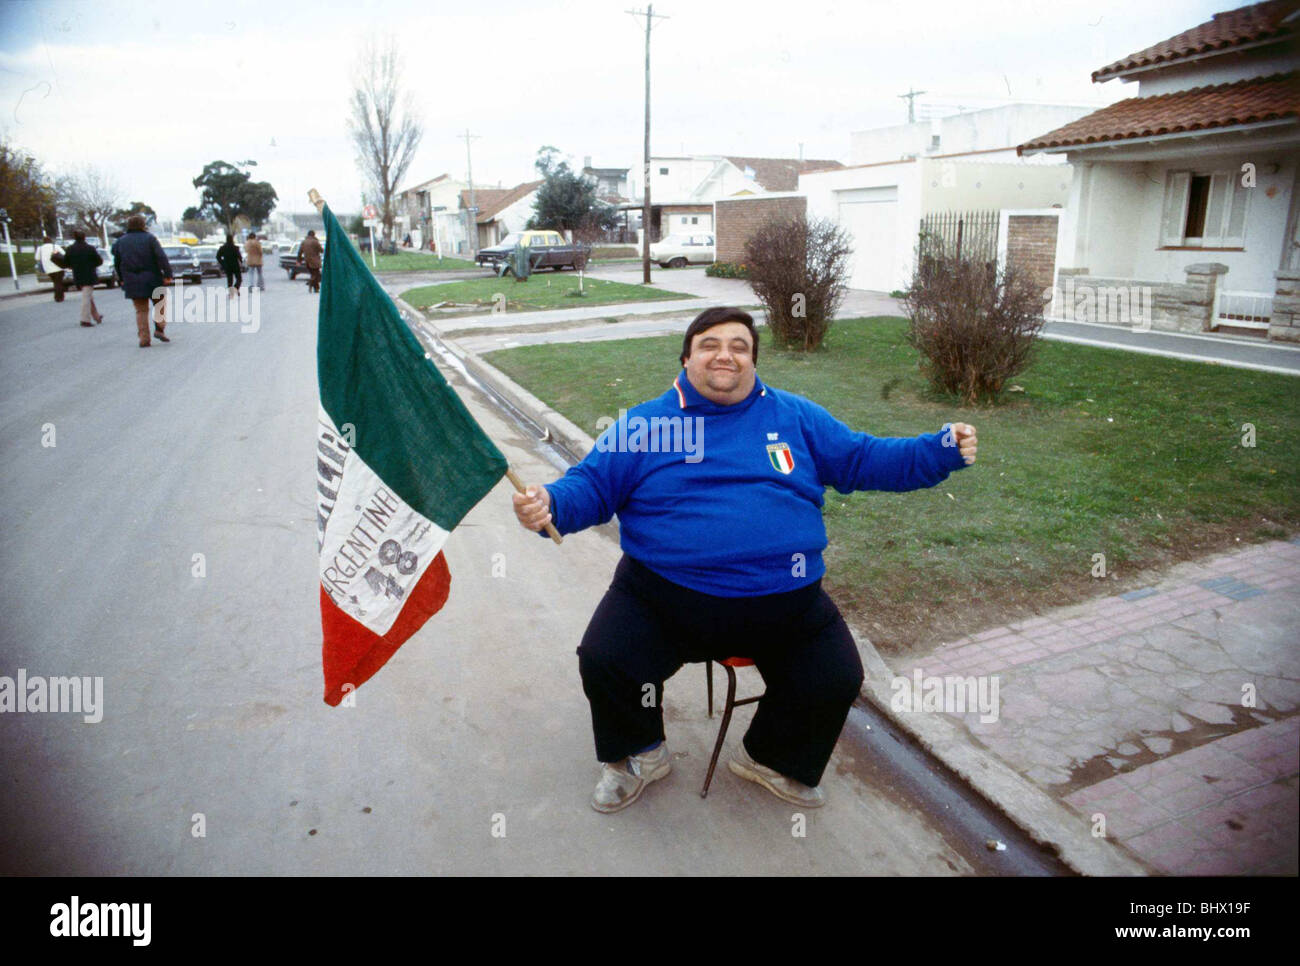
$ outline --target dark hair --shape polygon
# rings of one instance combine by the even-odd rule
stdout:
[[[43,235],[43,243],[52,243],[52,238],[48,235]]]
[[[127,231],[141,231],[145,229],[146,225],[146,220],[144,214],[136,214],[129,217],[127,223]]]
[[[75,242],[84,242],[86,237],[85,231],[80,230],[74,230],[73,237]]]
[[[746,326],[751,334],[753,344],[752,357],[756,366],[759,349],[759,341],[752,316],[748,313],[733,307],[712,307],[700,313],[689,325],[684,335],[682,351],[679,361],[684,363],[690,354],[692,341],[696,335],[715,326],[731,322],[738,322]]]
[[[233,244],[233,235],[228,233],[226,237],[227,244]]]

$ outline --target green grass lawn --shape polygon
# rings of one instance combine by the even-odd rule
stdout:
[[[400,250],[394,255],[376,254],[375,259],[376,264],[373,269],[377,273],[389,272],[446,271],[473,269],[478,268],[473,261],[449,257],[439,258],[434,255]],[[368,267],[371,263],[371,255],[367,252],[360,252]]]
[[[491,310],[499,293],[506,297],[505,311],[522,311],[629,302],[682,299],[694,296],[635,284],[627,284],[586,278],[583,287],[586,294],[578,295],[579,278],[577,273],[543,271],[522,282],[517,282],[513,277],[472,279],[415,288],[403,293],[402,297],[411,305],[423,309],[443,301],[455,302],[465,310],[449,313],[438,312],[438,317],[451,317],[467,314],[478,314]]]
[[[1024,388],[992,406],[973,408],[934,395],[917,369],[917,353],[905,342],[905,319],[837,320],[822,351],[807,356],[772,350],[764,338],[758,370],[763,381],[817,400],[850,426],[880,436],[909,436],[936,430],[950,419],[974,424],[980,437],[978,462],[931,489],[902,493],[826,493],[828,589],[852,622],[889,654],[921,649],[1047,608],[1152,583],[1160,567],[1252,541],[1286,537],[1300,530],[1300,391],[1295,377],[1056,342],[1041,341],[1036,362],[1014,382]],[[491,353],[488,360],[594,436],[596,419],[665,392],[678,368],[679,337],[525,347]],[[1094,554],[1105,554],[1106,578],[1093,577]],[[1243,448],[1243,423],[1254,425],[1256,446]]]
[[[16,252],[12,255],[16,270],[19,275],[30,274],[35,271],[35,252]],[[0,252],[0,269],[4,275],[9,276],[9,254]]]

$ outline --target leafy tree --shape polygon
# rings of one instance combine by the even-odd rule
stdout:
[[[253,224],[260,224],[268,218],[278,199],[274,188],[267,182],[252,182],[251,175],[240,168],[255,166],[255,161],[245,161],[238,166],[219,160],[207,164],[200,176],[193,180],[194,187],[202,189],[201,204],[197,207],[200,218],[213,220],[225,226],[228,232],[234,232],[237,219],[242,218]]]
[[[220,223],[204,217],[198,207],[191,207],[184,210],[182,216],[181,227],[182,231],[201,239],[215,232],[221,227]]]
[[[0,207],[5,209],[11,221],[11,235],[15,237],[36,237],[43,233],[44,219],[53,215],[55,199],[54,191],[40,163],[32,156],[0,139]]]
[[[394,198],[423,136],[423,126],[409,91],[402,95],[400,110],[398,106],[402,75],[402,57],[393,36],[380,39],[373,36],[365,41],[355,69],[349,128],[356,152],[356,162],[379,201],[384,239],[392,239],[395,215]]]
[[[617,210],[597,199],[596,184],[573,171],[565,160],[557,160],[559,150],[549,145],[539,149],[534,166],[543,179],[534,204],[534,215],[527,224],[527,229],[550,229],[573,232],[576,239],[591,238],[601,231],[617,227]]]
[[[131,201],[127,207],[119,209],[112,214],[111,218],[113,222],[123,226],[130,217],[139,214],[144,216],[146,220],[146,225],[156,223],[157,219],[156,211],[142,201]]]

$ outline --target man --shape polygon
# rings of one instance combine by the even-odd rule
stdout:
[[[578,647],[580,673],[591,708],[600,776],[590,803],[599,812],[615,812],[635,802],[648,784],[669,774],[670,764],[662,723],[662,685],[684,663],[738,656],[753,659],[767,687],[748,731],[729,768],[798,807],[818,807],[825,801],[819,782],[864,676],[856,644],[833,602],[820,586],[827,539],[821,513],[824,489],[899,491],[931,486],[976,458],[975,428],[962,423],[916,438],[878,438],[854,431],[807,399],[763,385],[755,373],[758,345],[751,315],[720,306],[700,313],[687,329],[680,358],[682,369],[665,395],[634,408],[604,433],[588,456],[557,481],[512,497],[521,525],[538,532],[550,521],[564,534],[619,517],[624,556]]]
[[[114,244],[112,250],[115,271],[122,284],[124,296],[132,301],[135,309],[139,347],[150,347],[150,307],[152,302],[154,320],[154,336],[163,343],[172,341],[165,335],[165,321],[164,312],[165,296],[164,287],[172,284],[172,271],[168,258],[156,238],[145,229],[145,216],[137,214],[128,219],[126,232]]]
[[[250,233],[245,244],[245,257],[250,278],[250,293],[254,288],[264,290],[264,284],[262,268],[263,264],[263,249],[255,234]]]
[[[310,271],[308,287],[309,291],[320,292],[320,284],[323,247],[315,235],[314,230],[309,230],[306,237],[300,246],[298,254],[298,262],[306,264]]]
[[[226,274],[229,297],[237,297],[242,283],[241,255],[238,248],[234,242],[232,234],[227,234],[225,243],[217,249],[216,256],[219,265]]]
[[[98,311],[93,298],[93,289],[98,280],[96,270],[104,261],[97,250],[85,242],[85,232],[78,230],[74,230],[74,242],[67,250],[65,258],[68,267],[72,272],[73,282],[80,290],[82,297],[80,326],[93,328],[94,324],[102,323],[102,316]]]
[[[65,259],[65,250],[55,244],[48,235],[43,237],[42,244],[38,247],[35,260],[39,269],[49,277],[53,285],[55,302],[64,302],[64,271],[65,265],[60,263]]]

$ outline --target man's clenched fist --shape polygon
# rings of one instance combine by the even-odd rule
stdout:
[[[526,487],[525,493],[516,492],[511,495],[516,516],[523,527],[533,531],[541,531],[547,524],[552,522],[552,517],[549,511],[550,505],[549,493],[544,486],[533,485]]]
[[[952,429],[956,444],[962,457],[967,465],[973,464],[976,458],[977,446],[976,430],[973,426],[963,423],[952,423]]]

